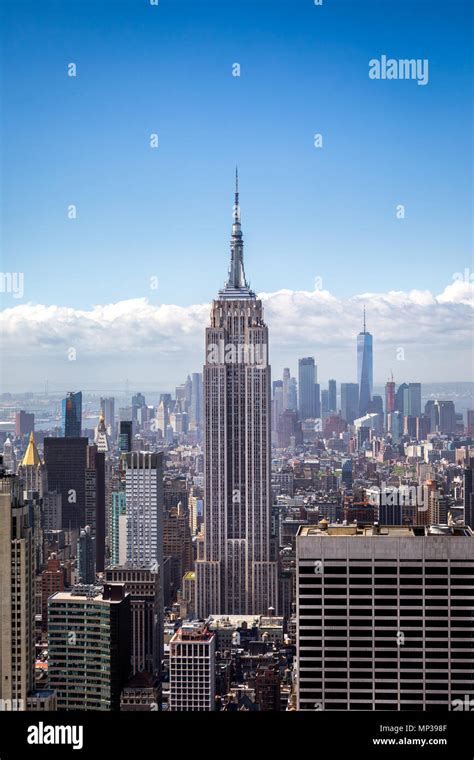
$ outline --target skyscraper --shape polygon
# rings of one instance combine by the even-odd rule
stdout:
[[[54,594],[48,599],[48,635],[49,665],[48,672],[50,687],[56,691],[58,710],[118,710],[120,705],[120,693],[130,673],[131,627],[130,597],[123,584],[106,583],[103,587],[76,587],[70,591],[61,591]]]
[[[0,696],[5,709],[16,710],[25,710],[28,692],[34,688],[34,662],[35,658],[34,641],[34,571],[33,536],[30,524],[30,511],[28,505],[24,503],[20,480],[16,476],[4,475],[0,465],[0,663]]]
[[[141,566],[127,564],[108,567],[105,572],[105,581],[115,583],[124,583],[126,592],[130,595],[131,615],[131,657],[132,675],[146,671],[156,676],[160,671],[162,654],[163,622],[162,593],[161,587],[160,572],[159,565],[155,562]]]
[[[215,711],[215,646],[216,634],[209,630],[206,623],[194,621],[183,624],[170,641],[170,711]]]
[[[62,435],[67,438],[78,438],[81,436],[82,416],[82,392],[69,392],[66,398],[62,400]]]
[[[359,390],[359,416],[365,415],[369,410],[369,403],[372,399],[373,387],[373,344],[372,335],[366,329],[365,306],[364,308],[364,316],[363,331],[357,337],[357,367]]]
[[[126,496],[124,490],[112,491],[111,526],[109,544],[110,542],[110,556],[112,565],[121,565],[126,562],[127,552],[127,527],[126,504]]]
[[[65,572],[63,567],[61,567],[61,560],[57,557],[56,553],[52,553],[48,559],[46,564],[46,568],[41,572],[41,622],[43,630],[47,630],[47,604],[49,596],[58,591],[63,591],[65,587]]]
[[[280,418],[284,410],[284,386],[283,381],[276,380],[272,384],[273,388],[272,411],[272,442],[274,445],[278,445],[278,434],[280,431]]]
[[[194,567],[192,544],[192,537],[189,522],[189,512],[180,501],[177,505],[166,510],[163,519],[163,555],[170,558],[171,596],[174,602],[182,582],[183,576]]]
[[[330,412],[337,412],[337,387],[336,380],[330,379],[328,382],[328,405],[329,403],[328,410]]]
[[[393,527],[326,526],[301,527],[297,539],[297,638],[298,710],[451,710],[454,700],[462,700],[469,689],[465,678],[474,668],[474,650],[469,644],[474,631],[470,609],[474,585],[474,536],[470,528],[445,526]]]
[[[359,392],[359,387],[357,383],[341,383],[341,416],[348,424],[352,424],[358,416]]]
[[[395,383],[393,379],[393,373],[390,380],[388,380],[385,386],[385,406],[386,424],[386,428],[388,425],[388,415],[395,411]]]
[[[202,395],[203,391],[202,386],[202,373],[192,373],[192,386],[191,393],[190,416],[190,425],[191,429],[195,430],[200,428],[202,424]]]
[[[28,435],[34,432],[35,418],[34,413],[29,413],[23,410],[21,410],[15,413],[15,432],[16,436]]]
[[[315,382],[314,389],[314,418],[321,418],[321,405],[320,384]]]
[[[165,401],[161,399],[156,413],[155,424],[156,431],[160,431],[162,438],[164,439],[166,435],[166,432],[169,422],[168,406]]]
[[[421,383],[409,383],[407,387],[404,388],[403,393],[403,400],[404,416],[417,417],[421,415]]]
[[[106,495],[106,472],[105,453],[101,452],[96,445],[90,445],[87,450],[87,465],[85,473],[85,515],[84,524],[90,527],[91,536],[94,538],[96,571],[101,573],[104,569],[105,555]]]
[[[289,382],[288,391],[288,410],[293,411],[297,411],[298,407],[297,398],[297,381],[295,377],[291,377]]]
[[[298,364],[298,376],[299,398],[298,410],[301,420],[316,418],[316,399],[315,386],[317,378],[317,372],[314,357],[300,358]]]
[[[105,424],[108,432],[112,437],[115,441],[115,397],[100,397],[100,409],[102,410],[105,420]]]
[[[133,424],[132,420],[120,420],[119,437],[119,448],[121,453],[129,452],[132,450],[133,428]]]
[[[106,427],[104,413],[100,412],[99,421],[98,426],[95,432],[94,442],[95,442],[98,452],[105,453],[109,452],[110,448],[109,440]]]
[[[46,490],[46,468],[42,463],[38,451],[34,437],[34,433],[30,432],[29,442],[22,461],[18,469],[18,473],[22,478],[24,492],[37,492],[41,498]]]
[[[402,382],[397,389],[395,395],[395,400],[394,411],[400,412],[401,416],[405,416],[404,406],[405,392],[408,388],[408,384]]]
[[[290,380],[291,380],[289,368],[284,368],[283,373],[283,412],[290,408],[289,404]]]
[[[95,540],[92,535],[90,526],[85,526],[85,528],[81,529],[77,544],[78,572],[78,577],[79,583],[90,585],[95,584],[96,574],[95,549]]]
[[[456,418],[454,402],[450,400],[436,400],[434,405],[436,421],[436,430],[441,433],[444,434],[454,433],[456,429]]]
[[[464,517],[465,524],[470,526],[474,531],[474,459],[471,458],[469,462],[469,466],[464,468],[463,473],[463,495]]]
[[[126,489],[127,533],[127,560],[131,563],[139,566],[155,562],[162,568],[163,556],[163,453],[131,452],[126,455],[126,469],[125,473]]]
[[[329,412],[329,391],[324,388],[321,392],[321,415],[323,419],[327,419]]]
[[[204,617],[210,614],[260,614],[277,605],[277,565],[272,554],[271,527],[270,442],[271,427],[270,387],[270,367],[268,363],[268,329],[263,318],[262,304],[248,285],[244,269],[237,177],[231,243],[231,259],[227,282],[212,305],[209,326],[206,330],[206,362],[204,369],[205,467],[205,525],[203,556],[196,562],[197,613]]]
[[[84,527],[85,523],[85,474],[87,463],[87,451],[88,439],[84,437],[76,438],[52,438],[46,437],[44,441],[44,452],[48,481],[48,487],[50,491],[56,490],[61,494],[62,502],[62,527],[67,529]]]

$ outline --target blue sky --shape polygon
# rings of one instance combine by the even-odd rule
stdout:
[[[104,384],[117,377],[155,378],[161,389],[182,381],[183,374],[201,368],[207,305],[222,285],[227,273],[235,164],[239,166],[246,272],[255,291],[269,294],[265,303],[275,378],[302,355],[315,355],[322,379],[355,380],[355,341],[366,302],[369,328],[374,332],[374,381],[385,382],[403,346],[406,364],[397,367],[396,379],[428,382],[472,379],[472,87],[471,6],[467,0],[324,0],[322,7],[309,0],[160,0],[156,7],[147,0],[4,0],[2,15],[2,272],[24,272],[23,298],[0,292],[0,322],[5,325],[4,356],[8,357],[8,389],[51,381],[70,389],[98,376]],[[429,83],[369,79],[369,60],[382,56],[429,60]],[[323,134],[323,149],[313,147],[314,133]],[[77,349],[77,362],[65,360],[70,347]],[[68,205],[77,207],[77,219],[67,219]],[[151,133],[159,134],[159,148],[150,148]],[[77,77],[66,76],[70,62],[77,65]],[[405,205],[405,219],[395,218],[398,204]],[[240,77],[231,76],[234,63],[240,64]],[[158,278],[159,289],[150,289],[151,278]]]
[[[421,1],[325,2],[318,8],[310,0],[187,2],[161,0],[156,8],[146,0],[6,1],[4,14],[6,44],[3,57],[3,271],[25,271],[25,301],[81,308],[146,295],[158,302],[183,304],[205,302],[214,295],[226,274],[234,164],[239,163],[247,271],[255,289],[269,291],[285,288],[312,290],[315,276],[333,293],[344,298],[358,292],[418,288],[440,292],[458,270],[470,265],[471,145],[469,3]],[[423,88],[413,81],[373,81],[368,78],[368,60],[384,53],[395,58],[429,58],[429,84]],[[68,220],[66,211],[71,202],[77,205],[77,220]],[[159,133],[159,149],[148,147],[151,132]],[[406,219],[396,220],[395,205],[406,206]],[[77,63],[77,78],[67,77],[67,63]],[[313,147],[313,133],[323,134],[323,149]],[[150,276],[159,277],[159,290],[149,293]],[[241,64],[241,77],[231,76],[234,62]]]

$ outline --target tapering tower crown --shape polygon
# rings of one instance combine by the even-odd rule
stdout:
[[[231,256],[227,280],[224,289],[219,291],[219,298],[242,298],[255,297],[255,294],[251,291],[248,283],[246,279],[243,260],[243,239],[241,227],[238,176],[238,170],[236,167],[232,231],[230,244]]]
[[[29,438],[29,442],[24,456],[22,462],[22,466],[37,466],[41,464],[41,461],[36,445],[33,432],[31,432]]]

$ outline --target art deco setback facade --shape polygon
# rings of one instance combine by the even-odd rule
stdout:
[[[298,710],[451,710],[455,700],[474,697],[474,536],[470,528],[441,526],[361,528],[322,525],[301,528],[297,538],[297,674]]]
[[[213,303],[210,326],[206,330],[206,361],[204,373],[205,477],[204,555],[196,564],[197,596],[197,613],[202,617],[217,613],[238,614],[266,613],[269,606],[277,607],[277,566],[272,555],[271,538],[270,438],[271,430],[270,367],[268,361],[268,329],[264,321],[262,305],[247,283],[243,263],[243,247],[238,196],[236,189],[231,245],[231,261],[227,283]]]

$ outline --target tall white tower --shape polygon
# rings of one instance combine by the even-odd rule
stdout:
[[[126,454],[126,505],[127,527],[127,560],[135,566],[157,562],[162,569],[163,557],[163,453],[131,452]]]

